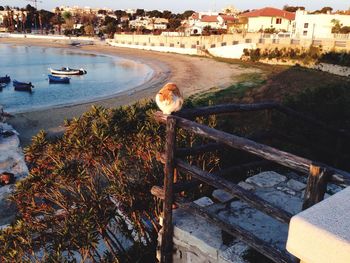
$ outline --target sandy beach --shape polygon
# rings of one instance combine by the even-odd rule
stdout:
[[[113,97],[97,101],[61,107],[15,114],[15,116],[7,121],[20,133],[20,138],[23,146],[27,145],[31,142],[31,137],[43,129],[53,136],[63,133],[63,120],[79,116],[93,105],[100,105],[106,107],[113,107],[130,104],[139,100],[153,98],[159,89],[167,82],[173,82],[177,84],[183,92],[186,97],[199,92],[202,92],[214,87],[223,88],[227,87],[237,82],[237,77],[242,74],[256,72],[256,69],[243,68],[237,65],[220,62],[213,59],[201,57],[130,49],[113,47],[102,45],[92,45],[75,48],[75,49],[90,52],[96,52],[109,55],[114,55],[138,61],[151,67],[155,73],[153,78],[140,86],[126,92],[120,93]],[[47,41],[28,39],[8,39],[0,38],[1,43],[14,44],[12,45],[40,46],[60,48],[71,48],[73,47],[60,43]]]

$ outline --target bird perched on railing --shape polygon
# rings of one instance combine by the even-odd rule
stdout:
[[[173,112],[179,111],[182,107],[184,99],[182,94],[180,90],[175,83],[168,83],[157,93],[156,98],[156,102],[158,106],[163,113],[164,114],[170,114]]]

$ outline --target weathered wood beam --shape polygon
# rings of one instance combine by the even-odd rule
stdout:
[[[265,200],[262,199],[254,194],[231,182],[218,176],[216,176],[191,165],[181,160],[176,159],[176,164],[178,169],[189,174],[193,177],[210,185],[218,189],[222,189],[224,190],[255,208],[276,219],[284,223],[288,223],[293,215],[281,209],[275,207]]]
[[[278,250],[274,248],[265,241],[260,239],[248,231],[241,227],[236,224],[230,223],[225,222],[214,213],[209,211],[208,210],[193,203],[188,203],[184,204],[180,203],[177,205],[181,208],[186,210],[195,215],[199,215],[226,232],[237,238],[246,244],[259,252],[275,262],[282,263],[290,263],[294,261],[293,257],[287,254],[286,252]]]
[[[166,146],[165,150],[166,156],[164,171],[165,200],[163,203],[163,212],[164,220],[163,229],[163,233],[161,241],[161,248],[160,263],[167,263],[172,262],[173,252],[173,242],[172,244],[173,236],[172,211],[173,199],[173,186],[175,163],[175,159],[176,133],[176,119],[170,116],[167,120],[166,129]]]
[[[323,168],[315,164],[310,166],[310,172],[307,183],[307,186],[305,190],[304,200],[302,208],[304,210],[322,201],[326,192],[327,188],[327,185],[330,180],[329,180],[331,177],[331,173],[325,168]]]

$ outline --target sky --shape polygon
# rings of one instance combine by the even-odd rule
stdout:
[[[137,0],[60,0],[39,0],[43,3],[38,3],[38,9],[51,9],[57,6],[65,5],[72,6],[76,5],[80,6],[101,7],[106,7],[114,9],[139,8],[150,10],[156,9],[161,10],[170,10],[174,12],[182,12],[186,10],[192,10],[201,11],[214,10],[221,11],[221,9],[229,5],[232,5],[241,10],[262,8],[263,7],[270,6],[278,8],[282,8],[285,4],[292,6],[305,6],[308,11],[316,10],[326,6],[331,6],[335,10],[346,10],[350,8],[350,1],[346,0],[243,0],[245,1],[239,0],[145,0],[143,1]],[[31,1],[21,0],[0,0],[0,5],[4,6],[9,5],[22,7],[28,4],[28,3],[34,5]]]

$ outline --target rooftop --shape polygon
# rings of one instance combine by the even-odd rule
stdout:
[[[295,18],[295,13],[289,12],[280,9],[269,7],[265,7],[267,8],[257,9],[250,12],[244,13],[239,16],[244,17],[258,17],[262,16],[269,17],[280,17],[285,18],[289,20],[294,20]]]

